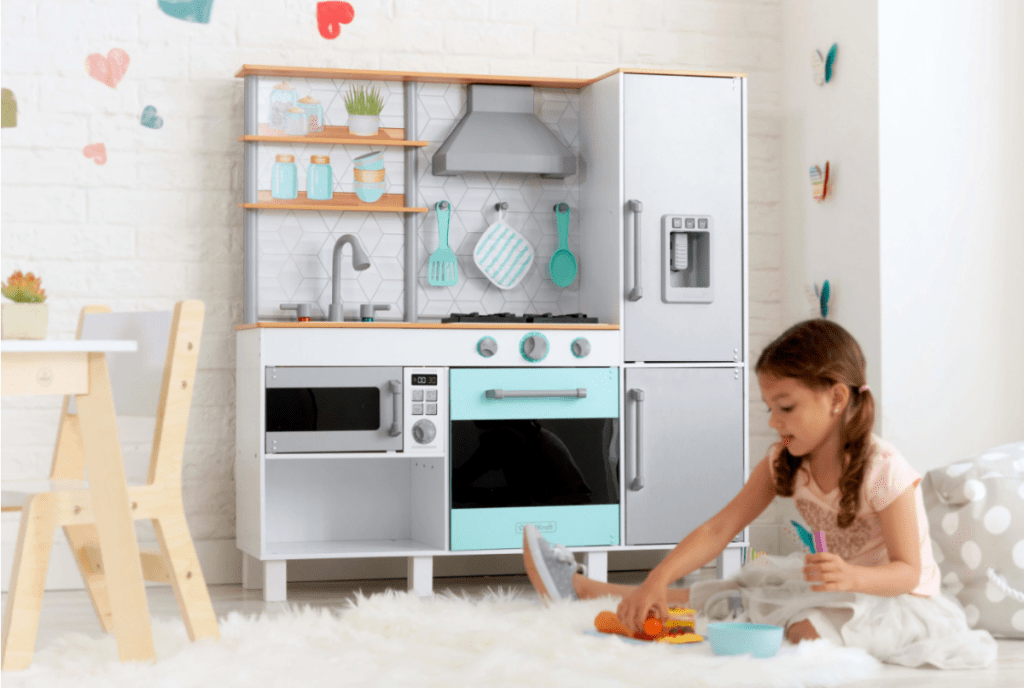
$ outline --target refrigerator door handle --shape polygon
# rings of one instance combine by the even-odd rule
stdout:
[[[629,301],[638,301],[642,296],[642,287],[640,286],[641,264],[640,252],[641,246],[641,223],[642,203],[638,200],[628,200],[628,209],[633,213],[633,231],[634,235],[633,260],[634,264],[633,277],[633,286],[628,295]]]
[[[643,410],[644,392],[640,389],[635,388],[629,390],[629,399],[635,402],[635,408],[634,436],[635,445],[634,449],[635,469],[634,479],[630,483],[628,488],[632,491],[639,491],[644,488],[643,469]]]
[[[398,380],[391,380],[386,386],[387,391],[392,394],[393,402],[393,417],[391,426],[388,433],[392,437],[396,437],[402,435],[402,383]]]

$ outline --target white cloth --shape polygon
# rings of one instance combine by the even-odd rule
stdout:
[[[929,663],[941,669],[975,669],[990,666],[997,657],[996,640],[986,631],[969,629],[963,607],[945,592],[928,598],[905,594],[893,598],[857,593],[817,592],[810,589],[812,584],[803,579],[804,553],[794,553],[786,557],[765,555],[749,562],[728,580],[696,582],[690,589],[690,605],[705,622],[730,619],[728,596],[738,590],[742,598],[743,610],[735,620],[786,627],[803,619],[809,619],[821,637],[835,642],[840,637],[844,646],[861,648],[881,661],[912,667]]]

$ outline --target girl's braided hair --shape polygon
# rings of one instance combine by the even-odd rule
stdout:
[[[823,391],[838,383],[851,387],[851,399],[840,421],[840,445],[851,458],[844,466],[839,482],[841,493],[838,526],[845,529],[852,524],[859,506],[860,490],[869,457],[875,410],[874,398],[869,390],[859,391],[865,384],[865,361],[861,348],[847,330],[835,323],[824,319],[813,319],[798,323],[787,330],[764,349],[755,366],[755,372],[781,378],[793,378],[816,391]],[[784,446],[774,462],[776,479],[775,490],[781,496],[793,496],[795,475],[803,458],[792,456]]]

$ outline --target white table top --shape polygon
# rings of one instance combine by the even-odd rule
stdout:
[[[7,353],[48,353],[55,352],[70,353],[93,352],[130,352],[138,350],[138,342],[133,340],[4,340],[0,341],[0,352]]]

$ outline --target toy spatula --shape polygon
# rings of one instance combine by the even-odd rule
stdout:
[[[458,280],[458,266],[456,254],[449,247],[448,240],[451,210],[450,205],[447,201],[439,201],[435,207],[438,224],[439,240],[438,248],[430,256],[428,268],[428,281],[431,286],[451,286],[456,284]]]

